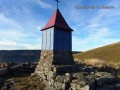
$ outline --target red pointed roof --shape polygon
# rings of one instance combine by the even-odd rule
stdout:
[[[55,27],[63,29],[69,31],[73,31],[69,26],[60,12],[58,8],[54,13],[50,20],[49,21],[43,29],[40,30],[42,31],[48,29],[52,27]]]

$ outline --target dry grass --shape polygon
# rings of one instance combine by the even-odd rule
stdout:
[[[111,67],[115,69],[119,69],[120,67],[120,63],[118,63],[106,62],[106,61],[95,58],[91,58],[93,59],[86,59],[81,62],[85,63],[87,65],[91,65],[97,67],[102,67],[107,66]]]
[[[112,67],[116,68],[120,68],[120,42],[113,44],[102,47],[87,51],[82,53],[76,54],[74,55],[74,59],[80,62],[84,62],[84,61],[89,64],[89,63],[92,63],[94,66],[95,63],[99,64],[97,63],[100,63],[104,65],[104,63]],[[97,60],[92,60],[95,59]],[[94,63],[91,62],[96,62]]]
[[[80,60],[89,59],[93,58],[97,58],[101,60],[104,60],[108,62],[109,61],[117,63],[120,62],[120,42],[118,43],[113,44],[98,48],[87,51],[82,53],[76,54],[75,53],[74,58],[76,58]]]
[[[104,63],[106,62],[99,59],[93,59],[95,58],[91,59],[85,59],[84,62],[85,64],[90,65],[97,67],[101,67],[105,66],[106,63]]]
[[[111,63],[113,62],[109,63],[106,62],[107,66],[111,67],[115,69],[120,69],[120,63]]]
[[[25,77],[14,77],[13,79],[16,81],[14,87],[15,85],[14,90],[42,90],[46,87],[45,86],[42,82],[41,83],[39,77],[35,76],[37,77],[27,76],[23,76]]]

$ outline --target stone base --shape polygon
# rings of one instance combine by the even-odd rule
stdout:
[[[59,50],[53,50],[55,51],[51,50],[43,50],[41,51],[41,55],[40,62],[43,63],[47,63],[48,62],[53,65],[70,65],[74,64],[73,55],[72,57],[72,52],[71,51]]]
[[[40,75],[38,76],[42,75],[44,76],[40,76],[44,78],[46,77],[46,78],[50,75],[46,75],[49,74],[50,71],[54,71],[56,65],[57,66],[72,65],[76,64],[75,63],[73,59],[72,52],[70,51],[60,50],[56,51],[58,50],[55,51],[51,50],[42,50],[41,52],[41,56],[40,61],[39,61],[35,71],[35,74]],[[55,71],[54,73],[56,73]]]

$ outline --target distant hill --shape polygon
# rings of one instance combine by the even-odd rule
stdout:
[[[40,56],[40,50],[0,50],[0,62],[4,62],[8,61],[19,62],[20,63],[30,61],[35,62],[39,60]]]
[[[119,42],[117,43],[116,43],[109,45],[94,49],[87,51],[77,54],[74,55],[74,58],[78,60],[82,60],[81,61],[85,59],[91,59],[95,58],[106,61],[107,62],[111,62],[120,63],[120,42]]]

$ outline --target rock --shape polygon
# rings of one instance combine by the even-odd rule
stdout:
[[[68,90],[72,90],[71,86]]]
[[[95,84],[95,80],[96,82],[95,77],[96,79],[95,75],[87,75],[86,78],[88,82],[87,83],[93,87]]]
[[[9,90],[7,86],[4,86],[0,89],[3,90]]]
[[[120,90],[120,82],[119,82],[114,85],[115,90]]]
[[[55,81],[54,86],[56,89],[57,90],[64,90],[61,88],[65,88],[64,83],[56,82]]]
[[[83,78],[89,74],[86,72],[76,72],[78,73],[73,73],[73,77],[76,78]]]
[[[107,78],[97,78],[96,81],[97,79],[97,84],[98,86],[102,86],[102,85],[106,84],[107,80]]]
[[[78,80],[73,80],[71,84],[71,87],[73,85],[79,87],[79,88],[83,87],[87,85],[87,81],[86,83],[85,79],[81,80],[77,79]]]
[[[71,82],[71,89],[74,90],[90,90],[90,86],[88,85],[82,86],[78,84],[74,84],[76,83],[72,84]]]
[[[54,79],[50,79],[49,82],[49,86],[53,86],[54,84]]]
[[[117,72],[117,76],[120,77],[120,69],[118,69]]]
[[[56,76],[56,72],[52,71],[49,71],[48,76],[47,80],[48,79],[55,78]]]
[[[35,69],[36,67],[36,65],[32,64],[31,66],[30,64],[30,69]]]
[[[44,81],[43,80],[43,78],[40,78],[40,82]]]
[[[31,76],[34,77],[35,75],[35,73],[31,73]]]
[[[95,74],[97,78],[96,77],[97,85],[100,86],[111,83],[115,82],[116,80],[115,75],[114,77],[111,73],[103,72],[99,72],[95,73]]]
[[[55,83],[56,82],[64,83],[64,76],[62,76],[58,75],[55,79]]]
[[[62,85],[62,90],[66,90],[66,84],[64,82]]]
[[[92,75],[96,73],[94,72],[89,73],[92,74]]]
[[[86,67],[84,70],[84,71],[89,73],[97,71],[92,67]]]
[[[46,80],[47,80],[47,75],[43,75],[43,77],[42,78]]]
[[[70,73],[66,73],[65,75],[69,77],[71,77]]]
[[[116,75],[116,70],[113,68],[106,66],[101,70],[104,72],[113,73],[111,74]]]
[[[0,68],[0,77],[4,76],[4,75],[8,74],[8,70],[5,66],[5,68]]]
[[[104,86],[97,87],[96,90],[117,90],[112,86],[114,85],[102,85]]]
[[[70,73],[66,73],[64,77],[64,83],[70,83],[71,81],[71,77]]]
[[[95,86],[95,80],[96,76],[94,75],[89,74],[86,72],[80,72],[78,73],[74,73],[73,75],[73,79],[71,83],[70,83],[72,90],[94,90]]]
[[[13,66],[9,68],[11,72],[18,70],[21,68],[21,65],[16,65],[14,66]]]
[[[0,80],[0,86],[3,82],[2,78],[1,77]]]
[[[72,90],[77,90],[78,88],[77,89],[77,84],[73,83],[70,83],[71,87]]]
[[[80,90],[90,90],[90,86],[89,85],[87,85],[85,86]]]

